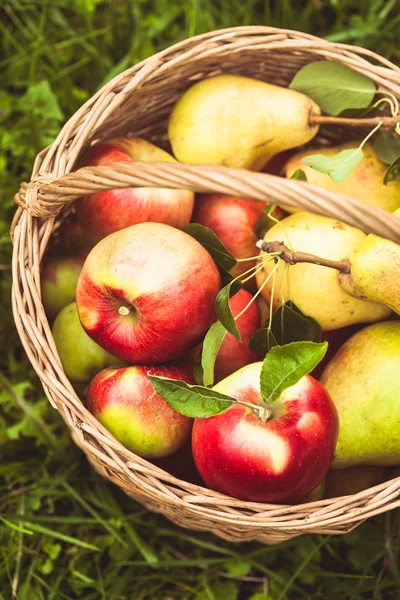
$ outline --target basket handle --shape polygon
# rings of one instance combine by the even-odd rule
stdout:
[[[380,208],[369,205],[344,195],[333,192],[303,181],[287,179],[269,174],[209,165],[190,165],[168,162],[150,163],[133,162],[82,168],[58,178],[48,173],[37,174],[29,184],[23,183],[19,192],[15,197],[17,204],[28,210],[32,216],[43,218],[55,217],[64,206],[85,195],[107,190],[130,187],[157,187],[177,189],[187,189],[200,193],[218,193],[251,198],[266,202],[291,206],[341,220],[351,225],[400,243],[400,218]]]

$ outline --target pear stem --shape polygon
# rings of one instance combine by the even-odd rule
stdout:
[[[335,269],[345,274],[350,274],[350,261],[346,259],[339,261],[334,261],[322,258],[315,255],[302,252],[293,252],[282,242],[275,241],[269,242],[259,240],[256,244],[258,248],[267,253],[279,253],[279,257],[287,263],[291,265],[299,263],[310,263]]]
[[[337,125],[341,125],[353,127],[372,127],[382,122],[382,127],[387,128],[395,127],[397,123],[400,123],[400,114],[395,116],[381,116],[365,118],[350,118],[311,114],[309,119],[310,125],[328,125],[332,124]]]

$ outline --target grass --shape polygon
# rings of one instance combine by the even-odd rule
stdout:
[[[305,536],[271,547],[255,543],[236,545],[224,542],[207,533],[194,533],[175,527],[159,515],[149,513],[95,474],[73,443],[59,415],[50,406],[21,349],[12,322],[9,301],[11,280],[9,264],[11,249],[8,232],[14,208],[11,200],[21,181],[28,179],[35,154],[54,139],[63,122],[100,86],[128,66],[185,37],[220,27],[250,24],[264,24],[299,29],[337,41],[367,46],[400,63],[400,12],[397,0],[327,0],[279,1],[189,0],[185,3],[172,0],[103,1],[99,0],[11,0],[2,3],[0,19],[1,52],[0,117],[0,444],[0,599],[37,600],[133,600],[162,599],[233,600],[375,599],[398,599],[400,590],[398,516],[397,511],[372,519],[350,534],[338,537]]]

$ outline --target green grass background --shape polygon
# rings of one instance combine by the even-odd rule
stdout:
[[[153,515],[94,474],[76,448],[58,414],[50,406],[21,349],[12,321],[9,299],[11,282],[9,225],[14,211],[12,199],[22,180],[28,180],[36,153],[52,141],[65,120],[98,88],[116,74],[149,55],[188,36],[223,27],[254,24],[271,25],[311,32],[331,40],[367,46],[400,64],[400,6],[398,0],[197,0],[65,0],[41,1],[4,0],[0,5],[0,286],[0,599],[38,600],[79,599],[91,600],[188,599],[214,600],[355,599],[387,599],[400,597],[398,513],[394,512],[370,520],[347,536],[306,536],[270,547],[255,543],[236,545],[223,542],[210,534],[193,533],[175,527],[161,516]]]

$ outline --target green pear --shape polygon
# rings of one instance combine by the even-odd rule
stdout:
[[[80,322],[75,301],[63,308],[56,318],[52,330],[53,335],[60,359],[67,377],[74,382],[83,383],[89,382],[99,371],[109,366],[122,365],[122,361],[106,351],[92,340],[85,332]]]
[[[339,415],[339,434],[334,459],[332,465],[335,469],[359,465],[374,465],[387,466],[400,464],[400,321],[387,321],[369,326],[356,333],[339,350],[323,372],[320,381],[332,397]]]
[[[262,294],[267,303],[273,302],[273,308],[277,309],[283,301],[292,300],[303,313],[314,318],[321,326],[323,330],[332,330],[359,323],[370,323],[388,318],[392,311],[385,305],[355,298],[347,293],[339,284],[339,272],[335,269],[315,264],[303,263],[288,265],[282,260],[276,272],[275,282],[271,273],[275,266],[274,260],[268,260],[257,273],[256,277],[258,288],[262,288]],[[329,260],[338,261],[348,258],[351,263],[367,237],[361,230],[334,219],[306,212],[299,212],[288,217],[276,224],[266,233],[264,240],[268,242],[275,241],[282,241],[291,249],[315,255]],[[261,254],[260,261],[269,257]]]
[[[66,257],[52,257],[47,261],[42,269],[41,278],[41,286],[42,300],[48,319],[54,319],[65,306],[75,300],[75,295],[77,282],[85,260],[87,253]]]
[[[341,287],[349,294],[357,298],[366,299],[385,304],[398,314],[400,314],[400,245],[371,233],[366,238],[351,262],[349,274],[340,273],[339,278]],[[400,208],[393,213],[400,218]]]
[[[298,168],[305,172],[308,182],[329,190],[337,192],[374,206],[393,212],[400,207],[400,181],[389,182],[386,186],[383,182],[384,177],[388,167],[378,159],[371,143],[366,143],[363,147],[364,158],[351,172],[343,182],[335,183],[329,176],[314,169],[302,162],[303,158],[317,153],[327,156],[332,156],[348,148],[358,148],[360,141],[351,141],[337,146],[304,151],[297,153],[289,159],[283,169],[285,176],[289,179]],[[288,212],[297,212],[297,210],[290,207],[285,207]]]
[[[198,82],[184,93],[173,108],[169,121],[168,134],[175,158],[184,163],[222,165],[235,168],[243,168],[258,171],[278,152],[305,144],[315,136],[319,127],[310,123],[310,116],[320,114],[320,108],[308,97],[296,91],[238,75],[219,75]]]

